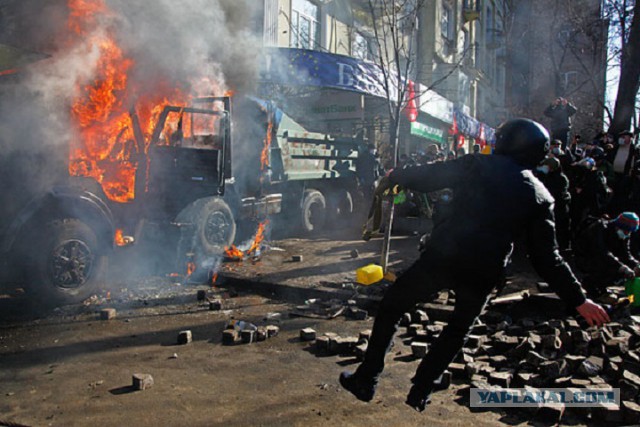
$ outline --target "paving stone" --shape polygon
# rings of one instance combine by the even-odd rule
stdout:
[[[487,310],[482,317],[485,323],[490,324],[494,324],[494,325],[504,320],[506,316],[502,313],[497,311],[491,310]]]
[[[424,310],[427,312],[428,316],[431,321],[447,321],[452,317],[454,306],[429,303],[423,305]]]
[[[487,342],[488,338],[484,335],[469,335],[467,341],[467,346],[470,347],[478,347]]]
[[[412,314],[411,322],[414,323],[419,323],[424,325],[425,324],[429,322],[429,317],[425,310],[415,310]]]
[[[218,299],[214,299],[214,300],[209,301],[209,310],[214,311],[218,311],[222,310],[223,306],[222,301]]]
[[[206,299],[206,290],[198,290],[197,293],[197,301],[205,301]]]
[[[412,322],[412,318],[411,313],[404,313],[401,319],[399,326],[404,327],[408,327]]]
[[[565,360],[568,364],[571,371],[571,372],[575,372],[586,358],[585,356],[573,355],[566,355],[564,358]]]
[[[566,361],[562,360],[555,361],[550,361],[544,362],[539,365],[539,373],[547,379],[552,380],[565,375],[569,373],[568,365]]]
[[[493,367],[498,368],[504,367],[508,362],[508,360],[506,356],[500,355],[494,355],[489,358],[489,362]]]
[[[192,342],[192,331],[190,330],[180,331],[177,337],[177,342],[179,345],[183,345],[188,344]]]
[[[265,327],[261,326],[259,326],[256,331],[255,337],[257,342],[265,341],[267,338],[267,331]]]
[[[570,381],[570,385],[571,387],[580,388],[586,388],[590,386],[592,384],[591,381],[586,379],[572,378]]]
[[[278,326],[274,325],[268,325],[267,327],[266,325],[267,338],[271,338],[277,336],[280,330],[280,329]]]
[[[358,345],[358,339],[355,337],[340,337],[336,339],[337,349],[338,354],[347,354],[352,353],[354,348]]]
[[[542,343],[542,337],[539,335],[533,332],[529,332],[528,337],[529,341],[536,347],[541,345]]]
[[[522,318],[519,323],[520,323],[522,327],[528,330],[531,329],[535,328],[536,324],[537,323],[533,320],[529,318]]]
[[[316,338],[315,342],[315,346],[317,350],[322,352],[324,351],[328,351],[329,347],[330,337],[326,336],[321,336]]]
[[[571,381],[572,377],[568,376],[562,376],[564,377],[559,377],[554,380],[554,387],[563,388],[568,387],[571,385]]]
[[[587,358],[578,366],[577,373],[583,376],[588,377],[592,377],[598,375],[602,370],[602,365],[598,366],[591,358]]]
[[[571,331],[580,329],[580,326],[578,322],[574,319],[566,319],[565,322],[565,329]]]
[[[470,379],[470,383],[472,387],[485,389],[490,388],[490,384],[488,382],[486,377],[482,375],[473,375]]]
[[[481,375],[488,376],[497,370],[493,367],[487,364],[488,365],[482,365],[480,368],[478,373]]]
[[[530,351],[527,355],[526,358],[526,362],[531,365],[537,367],[542,363],[547,361],[547,359],[538,353],[534,351]]]
[[[237,341],[238,337],[238,332],[234,329],[227,329],[223,331],[222,338],[222,343],[225,345],[231,345],[235,343]]]
[[[513,378],[511,386],[517,388],[521,388],[527,385],[531,386],[539,376],[538,374],[518,372]]]
[[[435,338],[429,335],[429,333],[425,330],[417,330],[413,339],[413,341],[424,342],[430,342],[434,340]]]
[[[153,377],[149,374],[144,374],[138,373],[132,375],[132,386],[134,390],[145,390],[152,387],[154,385],[154,381]]]
[[[476,335],[485,335],[488,333],[488,329],[487,325],[481,322],[477,321],[476,323],[471,330],[471,334]]]
[[[368,317],[368,313],[366,310],[360,309],[356,307],[349,307],[347,311],[347,316],[352,319],[362,321],[367,319]]]
[[[105,308],[100,311],[100,319],[103,320],[111,320],[116,318],[116,310],[113,308]]]
[[[640,423],[640,406],[634,401],[622,401],[623,412],[623,416],[624,422],[632,424],[636,424],[636,425]]]
[[[454,379],[461,379],[466,378],[465,364],[452,362],[454,363],[450,363],[447,369],[450,371]]]
[[[444,389],[448,389],[450,387],[452,380],[453,375],[452,374],[449,370],[445,370],[438,380],[436,380],[437,385],[438,383],[438,388]]]
[[[535,350],[535,345],[530,338],[525,338],[520,344],[508,352],[508,357],[516,360],[520,360],[524,358],[531,351]]]
[[[513,377],[512,373],[506,372],[492,372],[489,377],[489,383],[495,385],[505,388],[509,388]]]
[[[599,406],[592,409],[592,417],[594,421],[601,423],[605,423],[609,425],[623,423],[623,413],[622,408],[606,407]]]
[[[417,342],[413,341],[411,345],[411,348],[413,356],[417,358],[422,358],[426,355],[428,348],[428,344],[424,342]]]
[[[626,379],[622,378],[618,383],[620,390],[621,399],[626,400],[635,400],[638,396],[640,392],[640,387],[636,384]]]
[[[565,410],[565,406],[562,404],[558,404],[553,406],[544,406],[539,408],[534,417],[534,422],[549,423],[556,425],[561,423]]]
[[[291,260],[293,262],[302,262],[304,258],[303,257],[302,255],[292,255]]]
[[[242,330],[240,333],[241,337],[241,341],[246,344],[249,344],[255,342],[255,332],[257,331],[247,329],[246,330]]]
[[[365,343],[357,345],[354,349],[354,355],[360,360],[364,359],[367,350],[368,344]]]
[[[493,347],[499,352],[506,352],[513,349],[513,348],[517,347],[520,342],[519,338],[514,336],[509,336],[502,332],[499,332],[493,336],[491,342]]]
[[[479,373],[481,368],[484,366],[488,366],[488,362],[473,362],[466,365],[465,368],[467,375],[470,378]]]
[[[316,339],[317,334],[315,330],[311,328],[305,328],[301,329],[299,334],[301,342],[302,341],[312,341]]]
[[[420,330],[424,330],[424,326],[422,324],[418,323],[411,323],[407,328],[407,333],[410,337],[414,337],[415,336],[417,331]]]
[[[547,350],[557,351],[561,349],[562,347],[562,342],[559,336],[559,335],[552,334],[554,335],[549,334],[551,335],[546,335],[542,336],[542,347]]]

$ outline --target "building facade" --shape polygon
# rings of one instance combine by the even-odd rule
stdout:
[[[576,106],[578,111],[573,120],[573,133],[582,135],[584,139],[591,139],[597,132],[602,130],[605,100],[607,40],[608,22],[602,17],[602,5],[600,0],[565,1],[561,0],[514,0],[506,29],[506,41],[508,74],[507,93],[507,108],[511,115],[529,117],[549,126],[549,120],[542,112],[557,97],[564,97]]]

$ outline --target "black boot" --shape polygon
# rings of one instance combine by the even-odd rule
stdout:
[[[425,390],[414,385],[410,390],[405,403],[414,409],[419,412],[423,412],[426,408],[427,405],[431,403],[431,399],[430,398],[431,394],[431,390]]]
[[[340,374],[339,380],[342,387],[349,391],[357,398],[362,401],[367,402],[372,401],[376,390],[377,380],[361,378],[357,373],[352,373],[345,371]]]

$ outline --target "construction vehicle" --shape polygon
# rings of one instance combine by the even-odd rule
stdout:
[[[358,189],[354,163],[363,143],[362,139],[332,139],[325,135],[309,133],[283,112],[264,101],[248,99],[233,114],[230,97],[196,99],[192,106],[165,106],[152,132],[145,136],[135,111],[131,112],[132,137],[117,143],[117,151],[107,161],[121,163],[135,171],[134,197],[126,202],[116,201],[95,178],[59,173],[54,185],[29,186],[29,191],[16,188],[4,192],[0,201],[5,205],[0,232],[0,258],[4,282],[19,283],[36,298],[49,304],[61,304],[80,301],[97,292],[104,280],[108,259],[117,248],[161,236],[181,253],[197,254],[198,261],[220,255],[236,238],[236,222],[241,219],[259,220],[268,216],[285,217],[285,224],[297,224],[302,231],[313,232],[322,229],[327,220],[350,215]],[[24,167],[30,161],[26,156],[19,156]],[[18,198],[11,190],[21,190]]]

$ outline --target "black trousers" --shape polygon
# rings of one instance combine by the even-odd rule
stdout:
[[[358,368],[356,374],[366,379],[377,380],[384,368],[384,360],[391,344],[399,322],[404,313],[411,311],[417,303],[424,302],[433,294],[443,289],[455,290],[455,307],[452,317],[421,362],[411,382],[427,394],[432,390],[434,381],[438,379],[463,346],[472,325],[483,309],[493,288],[498,284],[502,271],[495,269],[491,270],[461,268],[462,260],[453,265],[434,259],[429,259],[428,254],[423,254],[422,258],[415,263],[390,286],[383,298],[378,314],[375,319],[371,337],[363,363]]]

